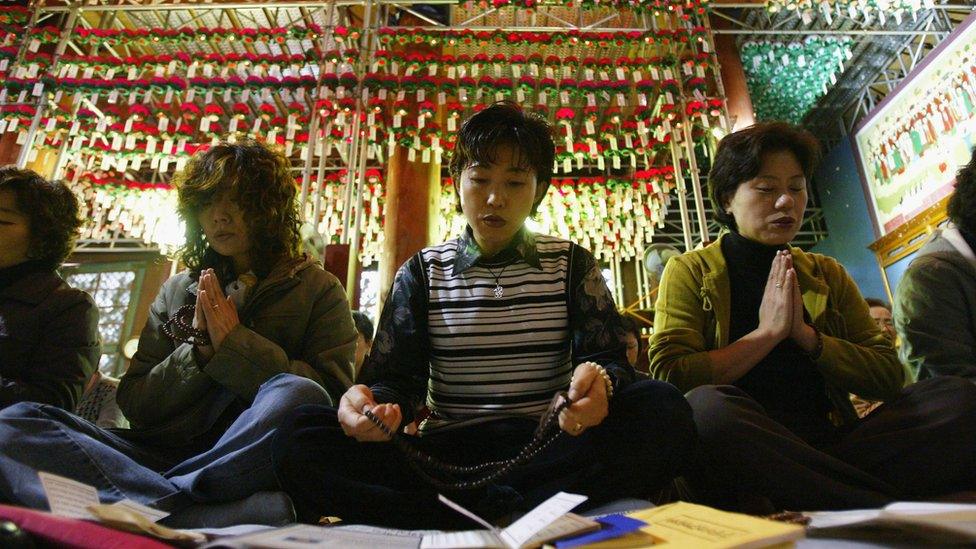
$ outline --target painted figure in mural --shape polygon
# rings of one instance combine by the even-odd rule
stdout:
[[[301,520],[315,522],[321,515],[336,515],[345,521],[415,528],[468,526],[468,520],[438,502],[437,491],[444,490],[489,520],[534,506],[560,490],[588,495],[591,506],[622,497],[649,494],[665,485],[690,456],[694,435],[688,404],[675,388],[659,381],[639,380],[626,358],[624,336],[616,306],[592,254],[579,246],[556,237],[532,234],[523,224],[544,199],[550,183],[555,150],[548,124],[512,103],[497,103],[471,117],[461,128],[450,168],[467,228],[458,238],[418,252],[398,270],[360,381],[343,396],[338,408],[307,407],[293,416],[276,438],[274,461],[279,478],[295,503]],[[554,417],[544,437],[558,435],[550,445],[497,480],[482,487],[480,474],[434,482],[411,468],[424,460],[387,441],[394,434],[420,453],[454,463],[441,465],[447,469],[510,460],[532,442],[542,417]],[[426,406],[429,413],[416,436],[401,433]],[[556,393],[568,390],[569,406],[553,416],[543,413],[568,402]],[[434,477],[441,468],[426,471]]]
[[[97,369],[100,356],[98,328],[98,309],[89,294],[69,287],[56,271],[71,252],[81,224],[78,200],[64,184],[50,182],[31,171],[11,167],[0,168],[0,409],[23,401],[32,401],[74,410],[87,380]]]
[[[699,434],[702,457],[695,471],[686,475],[698,497],[714,506],[758,512],[788,509],[836,509],[880,506],[900,497],[924,498],[948,489],[973,489],[976,479],[976,387],[958,378],[941,377],[903,389],[905,373],[890,343],[868,314],[868,306],[844,268],[831,258],[789,246],[800,227],[807,201],[807,185],[819,157],[817,141],[803,130],[781,123],[760,124],[726,136],[719,144],[709,178],[709,193],[718,221],[730,229],[712,245],[670,260],[664,272],[656,305],[654,330],[649,351],[652,376],[672,382],[687,393]],[[848,394],[887,402],[863,419],[858,419]]]
[[[340,282],[301,252],[294,180],[286,157],[260,144],[218,145],[194,157],[176,179],[179,214],[186,226],[186,241],[180,257],[188,269],[167,280],[154,301],[137,350],[118,390],[117,400],[133,428],[108,431],[53,407],[30,403],[17,405],[0,412],[0,499],[35,508],[46,508],[47,502],[36,475],[38,470],[59,474],[97,487],[102,503],[126,498],[174,511],[167,520],[189,526],[209,516],[192,502],[238,501],[242,506],[227,520],[268,522],[282,518],[262,516],[262,505],[241,501],[253,494],[278,487],[269,463],[271,437],[283,414],[302,404],[334,402],[352,382],[356,332]]]
[[[947,206],[950,225],[935,232],[917,254],[898,285],[895,302],[895,323],[902,343],[901,357],[919,380],[939,376],[962,376],[976,383],[976,252],[976,151],[970,162],[957,172],[955,190]]]

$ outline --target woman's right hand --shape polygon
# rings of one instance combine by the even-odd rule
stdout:
[[[192,327],[207,332],[207,326],[204,306],[201,299],[198,298],[195,303],[194,316]],[[197,345],[195,348],[201,360],[208,361],[214,356],[214,350],[212,345]]]
[[[788,251],[780,251],[773,260],[760,307],[758,332],[778,343],[788,337],[791,332],[794,314],[793,299],[793,286],[795,282],[795,275],[787,257]]]
[[[368,410],[393,432],[397,432],[402,421],[402,414],[398,404],[377,404],[370,389],[365,385],[359,385],[351,386],[341,397],[337,413],[339,422],[345,434],[361,442],[370,441],[386,441],[391,438],[365,415],[363,411]]]

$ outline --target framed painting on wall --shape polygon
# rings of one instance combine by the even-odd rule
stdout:
[[[951,193],[956,171],[969,161],[976,137],[976,12],[961,24],[926,57],[855,129],[854,142],[862,181],[878,238],[890,234]]]

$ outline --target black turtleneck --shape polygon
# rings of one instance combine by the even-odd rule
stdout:
[[[768,355],[734,384],[746,392],[764,407],[769,415],[808,442],[827,442],[835,437],[836,432],[828,417],[831,408],[823,378],[808,355],[790,338],[778,344]],[[730,286],[730,324],[729,343],[734,342],[756,329],[759,324],[759,310],[772,262],[777,252],[786,246],[768,246],[748,239],[732,231],[721,240],[721,248],[728,267]]]
[[[31,261],[26,261],[6,268],[0,269],[0,290],[3,290],[21,279],[32,274],[40,272],[49,272],[54,270],[41,261],[35,260]]]

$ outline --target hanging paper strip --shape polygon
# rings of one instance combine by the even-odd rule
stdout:
[[[79,174],[69,173],[67,179],[80,201],[82,218],[86,221],[80,234],[83,239],[105,240],[124,238],[140,239],[159,247],[163,253],[173,253],[183,242],[184,229],[176,214],[176,192],[167,185],[135,182],[101,172],[101,175],[93,173]]]
[[[80,199],[83,217],[86,221],[80,237],[87,239],[135,238],[160,247],[165,254],[175,251],[183,242],[184,229],[176,213],[176,191],[168,185],[132,181],[112,171],[96,171],[79,174],[69,173],[66,179]],[[366,171],[366,178],[359,216],[361,238],[360,259],[365,267],[378,259],[382,249],[385,200],[385,191],[380,170],[371,169]],[[320,217],[316,227],[329,243],[337,243],[341,238],[346,179],[346,171],[335,171],[326,177],[323,185],[311,181],[313,193],[307,205],[307,214],[313,213],[315,200],[319,201]],[[317,192],[322,194],[317,199],[313,194]]]
[[[753,104],[759,120],[781,120],[798,123],[836,81],[837,76],[844,71],[844,62],[851,58],[852,39],[848,37],[817,37],[811,36],[799,42],[750,41],[743,44],[740,51]]]
[[[575,242],[592,251],[597,258],[605,261],[615,258],[626,260],[641,257],[645,244],[652,241],[655,229],[662,226],[670,201],[670,192],[674,187],[674,173],[672,167],[659,167],[635,172],[632,178],[585,177],[573,179],[554,179],[548,194],[539,207],[538,214],[528,224],[538,232],[561,237]],[[454,238],[464,230],[465,220],[455,209],[457,199],[451,180],[445,179],[442,186],[439,232],[442,239]]]
[[[476,2],[469,0],[461,0],[459,4],[465,4],[468,9],[476,5],[483,8],[491,7],[498,8],[510,6],[520,9],[526,9],[530,10],[545,6],[566,7],[572,8],[580,7],[586,10],[598,8],[625,9],[640,13],[648,13],[659,14],[663,12],[675,12],[687,20],[692,15],[704,15],[710,3],[706,0],[561,0],[480,0]]]
[[[358,214],[360,237],[360,245],[359,260],[365,268],[381,257],[384,239],[385,201],[385,186],[382,180],[382,173],[376,169],[370,169],[365,172],[366,178],[363,185],[363,193]],[[345,169],[333,172],[325,177],[323,186],[312,181],[312,188],[317,189],[321,196],[321,211],[316,230],[330,243],[339,243],[343,237],[344,201],[349,173]],[[311,213],[314,209],[314,204],[309,204],[306,209]]]
[[[904,17],[915,17],[918,11],[925,8],[934,8],[935,0],[766,0],[766,8],[771,14],[783,11],[792,11],[798,13],[806,24],[812,22],[813,18],[818,15],[830,23],[835,16],[844,16],[854,19],[865,19],[872,20],[876,17],[883,25],[888,18],[894,19],[900,25]]]

